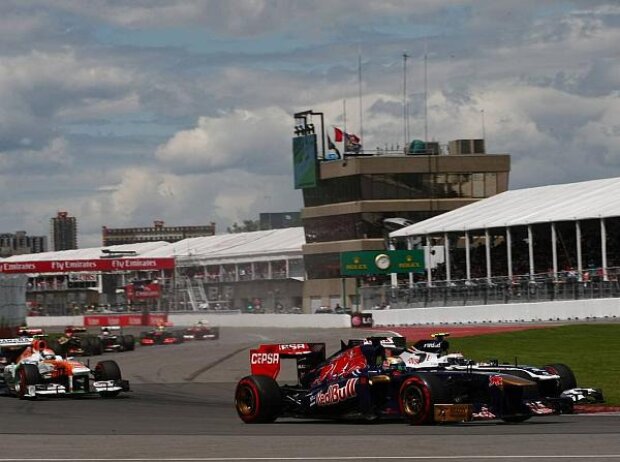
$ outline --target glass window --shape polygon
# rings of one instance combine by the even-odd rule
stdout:
[[[472,197],[477,198],[484,197],[485,190],[484,189],[484,173],[473,173],[472,176]]]
[[[487,197],[497,194],[497,174],[495,173],[486,173],[485,176],[485,193]]]

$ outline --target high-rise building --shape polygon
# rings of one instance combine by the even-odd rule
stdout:
[[[56,217],[51,218],[51,233],[53,249],[55,251],[76,249],[78,248],[77,239],[77,219],[71,216],[65,211],[58,212]]]
[[[301,226],[301,215],[299,211],[295,212],[286,212],[264,213],[259,213],[259,225],[261,230],[280,229]]]
[[[304,284],[304,309],[314,311],[321,305],[333,306],[338,302],[354,306],[358,280],[342,277],[340,270],[340,253],[349,251],[386,250],[388,233],[395,229],[389,227],[394,223],[415,223],[508,190],[510,156],[506,154],[487,154],[484,140],[456,140],[443,148],[437,143],[413,142],[407,151],[364,151],[360,149],[332,157],[319,153],[319,138],[305,118],[308,113],[301,113],[296,116],[296,136],[293,140],[295,181],[296,188],[303,190],[304,207],[301,215],[306,241],[303,251],[307,279]]]
[[[216,227],[214,222],[208,225],[188,226],[165,226],[163,221],[157,219],[152,227],[112,228],[102,226],[102,242],[104,246],[127,244],[131,244],[141,242],[149,242],[164,241],[172,243],[188,238],[207,236],[214,236]]]
[[[26,231],[17,231],[14,233],[4,233],[0,234],[0,257],[4,258],[14,255],[47,252],[47,236],[28,236]]]

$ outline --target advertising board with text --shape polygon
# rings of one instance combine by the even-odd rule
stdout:
[[[340,272],[342,276],[353,276],[382,275],[396,273],[425,272],[424,257],[424,251],[419,249],[414,250],[372,251],[362,251],[342,252],[340,255]]]

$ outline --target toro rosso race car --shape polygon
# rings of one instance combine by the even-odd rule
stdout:
[[[207,321],[200,321],[193,326],[189,327],[184,331],[183,336],[185,340],[215,340],[219,339],[219,327],[213,327],[209,325]]]
[[[550,364],[540,367],[516,364],[503,364],[496,360],[485,363],[478,363],[465,358],[462,353],[449,353],[449,343],[446,339],[450,333],[438,333],[432,335],[433,339],[417,341],[412,348],[406,348],[406,340],[402,337],[386,337],[381,342],[385,347],[398,351],[405,364],[409,368],[417,370],[434,370],[438,368],[445,368],[451,370],[471,370],[483,372],[490,372],[514,375],[535,382],[538,386],[540,394],[548,399],[556,400],[560,404],[564,404],[563,412],[571,412],[573,403],[600,403],[604,402],[602,390],[594,388],[578,388],[575,376],[570,367],[561,363]],[[568,398],[567,400],[557,398]]]
[[[143,332],[140,337],[140,344],[144,346],[159,345],[165,345],[183,343],[184,341],[183,332],[179,331],[170,331],[163,326],[159,326],[151,331]]]
[[[493,372],[449,370],[427,370],[413,371],[405,366],[403,360],[384,347],[378,338],[360,342],[342,343],[340,350],[326,359],[324,343],[279,344],[265,345],[250,351],[251,374],[238,382],[235,392],[235,404],[238,415],[246,423],[271,422],[280,417],[374,420],[380,418],[399,418],[416,425],[437,422],[459,422],[477,419],[501,419],[507,422],[522,422],[533,416],[560,413],[558,409],[540,397],[536,383],[517,376]],[[297,364],[297,384],[281,385],[275,382],[280,370],[281,359],[294,358]]]
[[[28,338],[14,338],[12,339],[0,339],[0,387],[7,393],[24,399],[45,396],[80,395],[96,393],[105,398],[116,397],[120,392],[129,390],[129,382],[121,379],[121,371],[115,361],[104,361],[98,362],[93,370],[80,362],[59,357],[48,346],[45,340]]]

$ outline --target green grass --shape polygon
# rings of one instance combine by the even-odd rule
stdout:
[[[551,363],[565,363],[573,369],[579,386],[601,388],[607,404],[620,405],[620,324],[601,324],[599,325],[573,325],[461,338],[450,338],[450,350],[454,352],[461,351],[465,357],[480,361],[495,359],[505,362],[514,363],[516,358],[518,363],[539,366]]]

